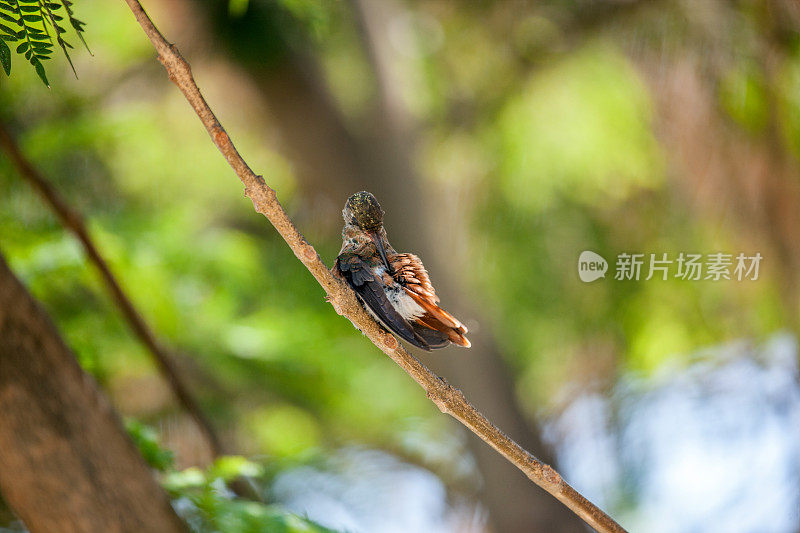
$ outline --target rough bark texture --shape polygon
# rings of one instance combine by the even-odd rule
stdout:
[[[0,490],[9,505],[32,532],[139,532],[146,531],[173,532],[184,531],[183,524],[171,508],[167,497],[122,427],[119,419],[92,379],[84,373],[45,313],[16,278],[0,255]]]

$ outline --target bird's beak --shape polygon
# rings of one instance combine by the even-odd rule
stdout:
[[[376,247],[379,254],[387,269],[391,270],[387,255],[384,247],[383,242],[380,236],[377,232],[369,232],[369,235]]]

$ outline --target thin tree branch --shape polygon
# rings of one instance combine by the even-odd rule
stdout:
[[[133,332],[147,348],[179,402],[195,421],[207,441],[211,454],[215,457],[223,454],[222,444],[212,425],[191,393],[187,385],[183,380],[174,362],[163,347],[159,344],[154,334],[123,290],[89,235],[81,215],[69,206],[52,186],[23,154],[12,135],[0,121],[0,146],[7,153],[18,172],[36,191],[55,214],[65,228],[72,232],[82,245],[90,261],[94,264],[107,288]]]
[[[245,193],[253,202],[255,210],[266,217],[281,235],[296,255],[326,292],[330,301],[337,313],[346,317],[379,348],[409,374],[426,392],[428,397],[443,412],[453,416],[516,466],[534,482],[559,500],[592,527],[601,532],[624,532],[623,528],[564,481],[554,469],[543,463],[512,440],[475,409],[461,392],[436,375],[403,348],[394,336],[383,329],[363,310],[352,290],[333,276],[316,252],[294,225],[277,199],[276,192],[266,184],[262,176],[256,175],[243,159],[203,97],[192,75],[190,66],[174,45],[170,44],[158,30],[137,0],[125,0],[153,45],[170,78],[182,92],[206,128],[213,141],[245,186]]]

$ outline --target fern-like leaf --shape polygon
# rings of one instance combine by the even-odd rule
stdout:
[[[64,31],[57,23],[64,19],[52,12],[60,6],[59,5],[39,0],[39,5],[42,10],[47,16],[53,28],[55,35],[57,44],[59,45],[73,72],[76,78],[78,77],[75,67],[67,50],[67,47],[71,47],[61,36]],[[44,28],[48,28],[46,24]],[[55,8],[50,6],[56,6]]]
[[[86,42],[83,36],[84,29],[85,23],[75,18],[74,13],[72,8],[73,2],[69,0],[61,0],[64,7],[68,17],[70,23],[89,54],[93,55]]]
[[[0,64],[7,76],[11,73],[11,48],[8,43],[13,43],[17,53],[28,61],[44,84],[49,87],[49,82],[47,78],[44,63],[51,58],[57,44],[77,78],[77,72],[68,50],[74,47],[66,40],[67,28],[71,27],[75,34],[91,54],[83,35],[85,23],[75,17],[72,0],[0,0]]]

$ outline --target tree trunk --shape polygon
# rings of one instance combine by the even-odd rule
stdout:
[[[32,532],[176,532],[186,530],[171,507],[167,496],[124,431],[116,413],[90,376],[84,373],[45,312],[17,279],[0,255],[0,490],[10,507]]]

